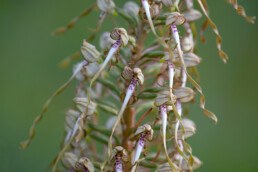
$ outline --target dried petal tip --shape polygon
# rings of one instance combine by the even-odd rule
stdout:
[[[114,4],[113,0],[97,0],[97,4],[99,9],[104,12],[113,12],[113,11],[115,7],[115,2]]]
[[[122,160],[125,162],[129,161],[128,160],[128,156],[127,152],[124,148],[120,146],[116,146],[112,151],[111,159],[112,161],[115,160],[115,157],[122,157]]]
[[[144,81],[144,76],[140,68],[134,68],[133,72],[134,78],[135,76],[138,80],[139,85],[143,85]]]
[[[117,40],[120,38],[121,39],[124,46],[126,46],[129,40],[129,38],[127,34],[127,31],[123,28],[116,28],[111,32],[110,36],[112,39]]]
[[[200,11],[193,9],[191,9],[183,13],[184,16],[187,22],[194,22],[198,20],[202,17],[202,13]]]
[[[184,24],[185,20],[185,19],[184,15],[179,13],[180,12],[174,12],[170,13],[167,17],[166,21],[166,25],[171,25],[169,24],[175,23],[176,25],[180,25]]]
[[[172,101],[170,99],[170,95],[168,94],[170,94],[168,90],[164,91],[159,94],[158,95],[155,101],[156,105],[156,106],[160,106],[164,104],[171,105],[172,105],[172,102],[173,100],[173,103],[176,103],[176,96],[174,95],[172,95]]]
[[[88,158],[84,157],[81,158],[76,162],[75,167],[76,171],[80,172],[84,172],[86,171],[90,172],[94,172],[94,167],[90,160]]]
[[[85,40],[83,40],[83,44],[81,48],[81,52],[83,56],[86,61],[92,63],[92,62],[96,62],[99,58],[100,56],[100,52],[98,51],[97,50],[94,45],[93,45],[89,43]]]
[[[153,138],[153,130],[149,124],[145,124],[142,126],[138,127],[136,133],[135,131],[135,136],[137,136],[141,134],[145,134],[146,135],[146,139],[149,141],[151,141]]]

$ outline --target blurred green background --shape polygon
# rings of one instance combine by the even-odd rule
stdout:
[[[37,134],[30,147],[24,150],[19,150],[19,143],[28,137],[29,128],[33,120],[40,112],[43,104],[47,99],[60,85],[66,81],[71,74],[72,65],[65,69],[58,68],[58,63],[65,57],[79,50],[83,39],[88,37],[90,33],[87,28],[95,28],[98,15],[96,11],[79,21],[72,30],[61,36],[52,37],[51,33],[56,29],[67,24],[70,20],[92,4],[93,0],[76,0],[72,1],[66,0],[11,0],[0,0],[0,7],[0,114],[0,171],[45,171],[53,157],[58,153],[63,135],[64,117],[64,110],[71,105],[74,92],[73,84],[60,96],[52,103],[48,112],[36,129]],[[201,85],[206,96],[207,108],[217,114],[219,121],[215,127],[213,122],[205,117],[197,105],[191,106],[190,117],[197,123],[197,134],[189,140],[195,154],[204,162],[203,166],[197,171],[204,172],[232,171],[237,172],[258,172],[258,142],[258,112],[257,108],[258,68],[257,43],[258,37],[258,29],[257,24],[253,25],[246,22],[242,17],[238,16],[235,10],[223,1],[208,0],[211,17],[217,25],[223,38],[222,48],[228,53],[230,59],[226,65],[220,60],[215,44],[215,37],[209,26],[206,32],[207,44],[199,44],[198,53],[204,60],[198,68],[201,76]],[[258,0],[239,1],[246,9],[248,15],[258,16]],[[110,21],[105,21],[102,30],[112,30],[113,26]],[[125,1],[115,0],[116,5],[122,7]],[[98,47],[98,38],[94,42]]]

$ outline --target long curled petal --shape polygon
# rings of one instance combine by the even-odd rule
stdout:
[[[256,17],[255,16],[251,17],[247,16],[245,11],[243,7],[239,5],[238,4],[237,0],[225,0],[226,2],[232,5],[235,10],[236,10],[238,14],[246,19],[246,21],[248,21],[250,23],[254,24],[255,22]]]
[[[219,54],[224,63],[226,63],[228,59],[228,57],[226,53],[221,49],[222,39],[220,35],[216,25],[214,23],[210,18],[201,1],[202,0],[197,0],[197,1],[199,4],[203,12],[207,19],[207,20],[212,28],[214,33],[215,33],[217,37],[216,39],[217,45],[217,49],[219,50]]]
[[[83,62],[79,64],[73,74],[68,81],[59,88],[46,102],[43,107],[41,114],[35,118],[33,123],[30,129],[30,133],[29,138],[28,140],[22,142],[20,146],[21,149],[23,149],[29,146],[31,142],[35,135],[35,128],[38,123],[39,123],[46,111],[47,111],[50,104],[55,97],[61,93],[68,87],[71,82],[80,71],[82,68],[82,67],[88,62],[84,61]]]

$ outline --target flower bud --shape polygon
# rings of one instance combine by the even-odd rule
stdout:
[[[194,45],[192,38],[188,37],[189,36],[184,36],[181,40],[181,45],[182,51],[187,52],[191,51],[193,49]]]
[[[200,57],[193,53],[190,52],[188,53],[183,54],[184,62],[187,68],[188,67],[192,67],[196,66],[201,63],[202,59]]]
[[[181,102],[184,103],[190,102],[194,97],[195,95],[195,93],[191,88],[187,87],[181,87],[177,89],[176,89],[174,93],[178,100],[179,98]]]
[[[98,72],[99,68],[100,68],[99,63],[95,62],[94,63],[90,63],[84,68],[85,70],[84,74],[88,77],[92,77]]]
[[[86,97],[75,97],[73,100],[77,108],[82,112],[84,112],[86,109],[86,107],[88,103],[88,101]],[[88,114],[86,115],[92,115],[96,110],[96,103],[95,103],[91,101],[88,107]]]
[[[111,47],[115,42],[115,40],[111,39],[110,36],[110,32],[105,32],[101,35],[99,45],[100,43],[100,48],[104,51],[105,51],[111,48]]]
[[[77,71],[79,67],[80,69],[81,62],[76,64],[73,66],[73,73],[76,73],[75,78],[79,81],[83,81],[85,78],[83,74],[83,70],[82,72],[83,66],[80,70],[79,68],[79,71]]]
[[[180,25],[184,24],[185,20],[184,16],[178,12],[171,12],[173,13],[169,13],[169,15],[167,17],[166,21],[166,25],[171,25],[169,24],[175,23],[176,25]]]
[[[112,151],[111,159],[112,161],[115,160],[116,155],[117,156],[122,157],[122,160],[125,162],[129,161],[128,160],[128,156],[127,152],[124,148],[120,146],[116,146]]]
[[[88,158],[84,157],[81,158],[76,162],[75,167],[76,171],[80,172],[84,172],[86,171],[90,172],[94,172],[94,167],[90,160]]]
[[[196,128],[195,124],[192,120],[185,118],[182,119],[182,120],[184,128],[185,133],[184,134],[183,136],[183,133],[182,129],[180,129],[178,130],[177,135],[179,140],[182,139],[183,139],[182,135],[183,137],[184,135],[184,139],[187,139],[194,135],[196,132]],[[173,137],[175,133],[174,132],[176,125],[173,125],[171,130],[172,132]]]
[[[116,28],[111,32],[110,36],[112,39],[117,40],[120,38],[121,39],[124,46],[126,46],[128,42],[129,38],[127,34],[127,31],[123,28]]]
[[[113,11],[115,7],[115,2],[114,4],[113,0],[97,0],[97,4],[99,9],[104,12],[113,12]]]
[[[151,5],[150,8],[150,13],[152,18],[155,17],[157,17],[160,13],[162,8],[162,4],[157,4],[155,3]]]
[[[129,2],[126,2],[123,8],[124,11],[128,14],[136,18],[137,16],[138,18],[139,9],[140,9],[137,3],[136,3],[132,1],[127,1]]]
[[[95,62],[99,59],[100,55],[100,52],[98,52],[94,45],[93,45],[89,43],[85,40],[83,40],[83,44],[81,48],[81,52],[85,60],[90,63]]]
[[[78,117],[80,114],[81,113],[76,110],[72,109],[68,109],[65,113],[66,116],[70,116],[74,118],[78,118]]]
[[[153,130],[149,124],[145,124],[142,126],[138,127],[136,133],[135,131],[135,136],[137,136],[141,134],[145,134],[146,135],[146,139],[149,141],[151,141],[153,138]]]
[[[133,71],[133,76],[137,78],[139,85],[143,85],[144,81],[144,76],[140,68],[134,68]]]
[[[166,7],[170,7],[174,5],[172,1],[173,0],[162,0],[162,2]]]
[[[78,159],[77,155],[71,152],[65,152],[63,157],[61,161],[65,168],[70,169],[75,169],[75,164]]]
[[[202,164],[202,163],[197,157],[193,156],[193,164],[190,169],[190,167],[189,167],[188,163],[189,162],[184,159],[182,161],[181,166],[181,170],[195,170],[199,168]]]
[[[178,4],[179,4],[179,0],[162,0],[162,2],[165,6],[171,8],[169,9],[173,9],[177,8]]]
[[[184,16],[187,22],[194,22],[198,20],[202,17],[202,13],[200,11],[193,9],[191,9],[183,13]]]
[[[170,99],[169,91],[167,90],[165,91],[164,91],[159,94],[158,95],[155,101],[156,105],[156,106],[160,106],[164,104],[168,105],[172,105],[172,103]],[[174,95],[172,95],[172,99],[173,103],[176,103],[176,96]]]
[[[171,172],[171,167],[168,162],[163,164],[162,164],[158,167],[157,172]],[[178,168],[176,165],[176,164],[173,165],[177,168]]]

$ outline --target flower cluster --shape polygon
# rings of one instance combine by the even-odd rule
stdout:
[[[200,167],[202,163],[193,153],[192,149],[186,140],[196,133],[196,127],[194,122],[188,118],[192,115],[189,111],[187,104],[195,102],[195,94],[200,94],[200,107],[205,115],[217,123],[217,116],[205,108],[205,98],[199,83],[200,78],[197,69],[202,60],[197,54],[197,31],[195,24],[203,15],[207,18],[200,32],[201,40],[206,41],[202,34],[209,23],[217,37],[216,43],[220,56],[225,63],[228,57],[221,47],[221,37],[216,26],[211,19],[208,13],[208,7],[205,0],[196,0],[201,10],[194,9],[193,0],[140,0],[140,4],[129,1],[125,3],[123,8],[116,6],[113,0],[97,0],[93,5],[71,21],[67,27],[63,27],[55,31],[53,35],[62,34],[72,27],[80,18],[85,16],[97,7],[100,15],[97,28],[91,36],[82,42],[81,51],[66,59],[61,63],[62,67],[68,66],[72,60],[82,57],[82,61],[74,65],[73,73],[69,80],[56,91],[45,104],[41,113],[35,120],[30,130],[30,138],[21,144],[21,148],[27,147],[35,135],[35,127],[47,110],[51,101],[69,85],[73,79],[77,80],[73,107],[68,109],[65,114],[65,134],[61,150],[51,165],[53,172],[58,170],[60,163],[69,171],[84,171],[88,172],[99,171],[133,172],[138,171],[148,171],[155,170],[159,172],[174,171],[193,171]],[[128,23],[128,28],[120,28],[116,27],[110,32],[102,31],[101,27],[104,20],[109,19],[115,20],[118,16]],[[243,8],[234,1],[226,0],[248,21],[254,23],[254,17],[248,17]],[[100,34],[99,49],[91,43],[96,34]],[[152,35],[152,42],[146,42],[147,35]]]

